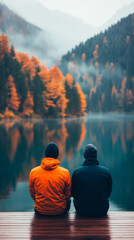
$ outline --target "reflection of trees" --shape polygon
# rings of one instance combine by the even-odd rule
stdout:
[[[83,164],[83,151],[86,144],[91,143],[95,144],[98,149],[98,157],[100,161],[100,164],[110,168],[113,178],[113,190],[111,200],[119,205],[125,206],[126,209],[133,210],[134,194],[132,183],[134,179],[133,171],[134,167],[133,154],[134,156],[134,122],[122,120],[120,121],[106,121],[105,119],[97,120],[91,119],[87,120],[83,119],[59,119],[28,121],[21,121],[17,122],[13,121],[0,122],[0,162],[1,166],[0,171],[0,195],[7,196],[12,188],[15,188],[17,180],[18,181],[28,180],[30,169],[40,164],[43,155],[44,147],[50,142],[56,142],[59,148],[60,152],[59,160],[61,161],[61,165],[69,169],[70,173],[77,167]]]
[[[73,157],[74,150],[80,147],[84,137],[83,128],[85,132],[84,125],[80,122],[74,123],[63,120],[49,120],[37,122],[29,121],[25,121],[15,122],[13,121],[1,122],[0,129],[0,133],[1,137],[0,142],[0,160],[1,164],[0,175],[0,193],[7,196],[10,190],[15,187],[17,181],[28,180],[30,169],[40,164],[43,155],[44,147],[50,142],[56,142],[59,148],[60,154],[59,159],[62,160],[71,150]]]
[[[8,147],[9,147],[8,152],[9,158],[11,162],[13,161],[17,150],[18,144],[21,138],[20,134],[18,130],[18,128],[14,128],[9,131],[8,132],[8,144],[9,142]]]
[[[134,173],[133,175],[134,167],[134,163],[133,159],[134,153],[133,151],[134,147],[134,122],[122,120],[120,121],[106,121],[100,120],[99,123],[91,121],[86,126],[87,132],[89,128],[89,135],[90,141],[96,145],[98,149],[98,157],[101,164],[109,168],[111,171],[113,179],[113,189],[111,197],[111,200],[117,204],[122,207],[128,210],[134,210],[134,193],[133,186],[132,182],[134,182]],[[105,129],[102,131],[103,127]]]

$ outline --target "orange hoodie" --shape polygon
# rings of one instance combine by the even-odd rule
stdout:
[[[35,202],[35,208],[39,213],[47,215],[56,215],[61,214],[66,210],[67,198],[68,200],[71,196],[71,180],[70,175],[68,170],[64,168],[59,166],[60,162],[56,159],[52,158],[43,158],[42,161],[41,166],[39,166],[31,170],[29,178],[29,189],[31,196]]]

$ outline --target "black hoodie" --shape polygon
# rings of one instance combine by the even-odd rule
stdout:
[[[99,162],[97,159],[97,150],[95,146],[89,143],[86,147],[83,155],[84,155],[85,160],[82,166],[78,168],[73,172],[72,179],[72,195],[74,199],[74,205],[78,213],[83,215],[92,216],[90,217],[104,216],[107,212],[109,208],[109,201],[108,199],[111,193],[112,189],[112,178],[110,172],[107,168],[100,166],[99,167]]]

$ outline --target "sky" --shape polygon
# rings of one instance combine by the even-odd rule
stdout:
[[[72,15],[76,17],[80,18],[85,22],[90,24],[93,26],[98,27],[102,25],[108,20],[112,17],[112,15],[116,13],[120,8],[134,1],[132,0],[40,0],[45,6],[51,10],[59,10]]]

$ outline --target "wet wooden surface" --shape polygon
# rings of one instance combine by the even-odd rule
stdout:
[[[83,240],[102,239],[106,240],[107,239],[129,239],[127,240],[134,239],[134,212],[113,212],[109,212],[107,217],[90,219],[92,218],[79,217],[74,213],[70,213],[66,215],[58,217],[43,217],[35,215],[34,212],[0,212],[0,240],[11,240],[15,239],[21,240],[19,239],[26,240],[24,239],[39,240],[46,239],[57,240],[63,239],[65,240],[72,239]]]

